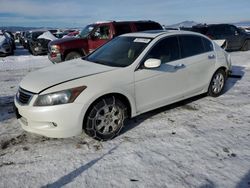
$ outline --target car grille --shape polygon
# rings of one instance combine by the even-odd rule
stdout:
[[[16,98],[19,103],[24,105],[28,105],[34,94],[34,93],[27,91],[21,88],[20,87],[16,95]]]

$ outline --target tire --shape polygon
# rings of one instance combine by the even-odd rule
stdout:
[[[65,58],[65,62],[66,61],[73,59],[79,58],[83,56],[79,53],[77,52],[71,52],[67,54]]]
[[[109,97],[103,98],[94,104],[89,111],[89,112],[86,117],[86,122],[84,126],[84,130],[86,134],[98,140],[104,141],[109,140],[113,138],[117,135],[118,135],[124,124],[125,116],[126,118],[125,113],[126,109],[124,104],[118,99],[113,96]]]
[[[225,39],[225,41],[222,45],[221,48],[225,50],[227,50],[228,43]]]
[[[34,49],[34,47],[30,47],[30,53],[35,56],[39,55],[38,54]]]
[[[243,51],[248,51],[250,48],[250,40],[246,40],[243,45],[241,49]]]
[[[209,96],[216,97],[220,96],[223,92],[223,90],[225,86],[226,78],[226,74],[224,70],[220,69],[216,71],[213,76],[209,86],[208,93]]]

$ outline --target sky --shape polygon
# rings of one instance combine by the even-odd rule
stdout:
[[[17,26],[40,27],[83,27],[88,24],[98,21],[115,20],[153,20],[165,25],[169,25],[188,20],[203,23],[232,23],[242,21],[250,21],[250,0],[98,0],[28,0],[0,0],[0,26]]]

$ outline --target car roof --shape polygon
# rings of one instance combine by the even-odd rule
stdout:
[[[189,34],[200,36],[204,36],[200,34],[195,32],[179,30],[151,30],[149,31],[144,31],[132,33],[129,33],[121,35],[121,36],[132,37],[137,37],[152,38],[152,39],[162,35],[182,35],[187,34],[191,35]]]

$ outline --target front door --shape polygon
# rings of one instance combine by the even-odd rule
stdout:
[[[154,46],[143,61],[145,61],[150,58],[154,58],[162,60],[161,66],[157,68],[151,69],[142,68],[135,71],[135,88],[137,111],[138,113],[142,112],[162,106],[164,104],[169,103],[181,97],[184,92],[185,92],[187,80],[186,68],[183,62],[180,58],[180,53],[179,48],[178,41],[177,37],[171,37],[163,39]]]
[[[101,24],[103,25],[100,25],[96,28],[95,28],[90,36],[90,39],[88,41],[89,49],[89,53],[90,53],[107,42],[111,39],[110,25],[106,24]]]

